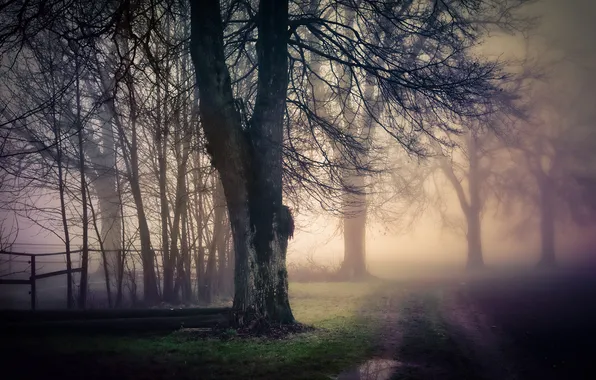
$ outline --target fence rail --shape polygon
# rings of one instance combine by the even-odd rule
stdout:
[[[9,255],[14,256],[29,257],[29,261],[27,262],[31,267],[29,280],[1,279],[0,277],[0,285],[30,285],[30,296],[31,310],[36,310],[37,297],[36,280],[67,274],[82,272],[82,268],[74,268],[40,274],[36,274],[36,257],[43,257],[63,255],[68,254],[65,252],[49,253],[31,254],[33,253],[12,252],[0,251],[0,255]],[[81,253],[83,250],[74,250],[69,253],[74,254]]]

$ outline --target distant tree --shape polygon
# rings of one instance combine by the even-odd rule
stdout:
[[[533,95],[533,122],[519,132],[517,143],[511,145],[512,164],[504,172],[504,196],[512,197],[513,202],[520,202],[524,204],[528,215],[534,215],[538,217],[541,256],[539,262],[539,267],[552,267],[556,265],[556,246],[557,224],[571,221],[580,224],[593,224],[596,220],[593,205],[593,198],[589,195],[594,178],[594,139],[591,132],[594,116],[590,107],[583,101],[592,90],[586,87],[578,87],[564,98],[555,95],[546,87]],[[526,223],[535,219],[530,218]]]
[[[332,142],[331,146],[341,169],[340,177],[341,185],[345,188],[340,209],[344,242],[344,260],[341,267],[342,278],[350,279],[366,277],[365,242],[367,220],[371,216],[368,209],[381,208],[374,202],[385,203],[387,196],[379,196],[379,192],[386,192],[388,188],[377,183],[382,172],[401,170],[383,157],[387,152],[386,147],[381,150],[376,137],[384,125],[393,124],[387,118],[395,104],[385,104],[395,100],[383,94],[382,89],[377,89],[376,76],[368,71],[360,79],[354,71],[333,63],[328,65],[337,78],[337,86],[333,88],[324,74],[327,65],[321,64],[327,59],[321,59],[311,52],[311,58],[308,62],[311,73],[309,80],[313,89],[313,106],[316,116],[339,128],[345,133],[364,143],[363,151],[341,152],[341,146]],[[367,23],[376,23],[380,29],[370,37],[379,50],[386,49],[375,57],[380,61],[385,60],[384,53],[398,44],[405,50],[400,57],[400,65],[404,70],[415,69],[431,55],[437,54],[434,39],[442,33],[441,28],[451,23],[441,18],[458,7],[453,1],[433,9],[433,14],[420,20],[419,33],[401,29],[387,14],[400,13],[411,16],[413,2],[405,2],[399,5],[389,3],[377,6],[376,12],[371,13]],[[533,26],[531,19],[514,19],[512,15],[524,2],[496,4],[496,11],[478,13],[477,18],[468,20],[469,26],[491,31],[524,32]],[[469,241],[475,241],[469,250],[477,252],[475,261],[482,263],[480,236],[480,210],[477,181],[470,181],[471,197],[469,203],[464,196],[460,198],[465,213],[470,219]],[[354,39],[363,22],[356,16],[362,16],[364,12],[347,7],[340,14],[347,38]],[[422,197],[412,193],[412,184],[405,184],[391,189],[400,196],[408,195],[413,204],[418,204]],[[419,147],[406,146],[406,151],[415,156],[426,156],[422,136],[416,136],[412,140]],[[442,52],[462,49],[460,39],[444,38],[441,46]],[[454,175],[447,161],[442,160],[442,167],[459,194],[463,194],[459,181]],[[417,176],[407,173],[409,181],[418,184],[417,191],[422,193],[422,182],[417,179],[428,177],[421,166]],[[321,17],[318,11],[320,1],[314,0],[309,3],[311,13]],[[469,134],[463,129],[446,127],[447,137],[460,133]],[[306,42],[317,44],[317,33],[309,32]],[[353,166],[349,159],[341,159],[347,155],[355,156],[361,166]],[[472,160],[469,174],[474,178],[476,160]],[[499,94],[498,101],[505,101],[510,91]],[[398,111],[390,117],[401,121],[404,116]],[[434,146],[433,139],[440,134],[431,134],[430,145]],[[499,17],[505,10],[510,14],[506,17]],[[462,55],[469,54],[468,48],[463,48]],[[442,141],[435,141],[437,147],[441,148]],[[461,19],[453,19],[453,23],[462,23]],[[403,104],[402,99],[397,99],[398,106]],[[402,136],[397,136],[399,142],[403,144]],[[473,144],[463,144],[475,150]],[[402,216],[406,207],[400,207]],[[421,107],[414,112],[419,112],[425,107]],[[434,148],[429,151],[434,155]]]
[[[435,168],[435,174],[440,174],[446,181],[447,186],[455,192],[463,220],[459,217],[454,217],[449,214],[445,206],[444,188],[442,183],[435,178],[435,190],[434,203],[445,227],[464,234],[467,242],[466,263],[467,268],[472,269],[481,268],[485,265],[482,242],[482,220],[485,209],[490,200],[498,194],[499,189],[495,184],[495,176],[503,159],[507,159],[507,149],[499,135],[493,133],[500,128],[496,127],[490,128],[473,128],[459,138],[455,139],[451,149],[441,149],[437,144],[437,154],[431,159]],[[502,129],[499,133],[509,133]]]

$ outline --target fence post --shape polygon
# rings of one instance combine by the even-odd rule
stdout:
[[[34,312],[36,308],[36,278],[35,280],[36,272],[36,258],[33,254],[30,258],[31,270],[31,275],[30,279],[31,287],[30,293],[31,297],[31,308]]]

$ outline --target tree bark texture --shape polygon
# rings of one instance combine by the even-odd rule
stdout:
[[[219,0],[192,0],[191,50],[200,97],[201,122],[207,141],[207,149],[221,178],[233,234],[235,258],[235,291],[234,298],[235,322],[238,326],[251,325],[253,321],[263,320],[282,323],[294,323],[288,297],[288,283],[285,263],[288,240],[289,209],[282,204],[282,149],[283,123],[288,77],[287,41],[288,37],[288,1],[262,0],[259,5],[257,52],[259,73],[255,106],[249,129],[243,129],[239,112],[235,107],[229,72],[225,60],[223,45],[223,30]]]

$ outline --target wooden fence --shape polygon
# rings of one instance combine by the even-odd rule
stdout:
[[[62,255],[66,255],[66,252],[34,254],[30,253],[8,252],[0,251],[0,255],[5,255],[25,257],[30,258],[27,262],[30,266],[30,276],[28,280],[14,279],[4,279],[0,278],[0,285],[6,284],[7,285],[30,285],[30,294],[31,310],[36,310],[36,303],[37,299],[36,288],[36,281],[42,279],[62,275],[82,272],[82,268],[71,268],[70,271],[67,269],[40,274],[36,274],[36,258],[41,257],[55,256]],[[80,250],[75,250],[70,252],[70,254],[77,254],[83,252]]]

